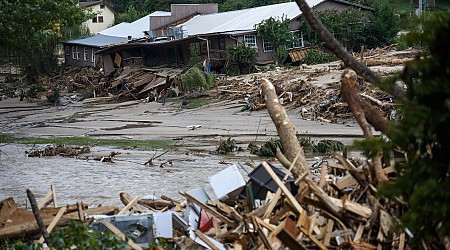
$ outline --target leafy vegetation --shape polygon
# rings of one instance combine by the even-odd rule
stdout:
[[[280,19],[276,19],[272,17],[263,21],[255,26],[258,34],[268,41],[272,46],[276,57],[279,62],[288,55],[287,50],[287,45],[292,42],[293,42],[294,38],[292,33],[290,29],[290,20],[284,16]]]
[[[201,98],[197,99],[191,100],[187,106],[188,109],[193,109],[198,108],[202,106],[206,105],[210,103],[210,99],[204,98]]]
[[[12,55],[18,57],[21,64],[31,82],[35,82],[39,74],[52,72],[56,68],[57,62],[55,55],[59,42],[74,37],[80,37],[85,30],[81,29],[81,23],[89,18],[89,13],[84,12],[75,0],[64,0],[58,1],[44,0],[28,1],[0,0],[0,18],[1,22],[0,29],[0,50],[3,55]]]
[[[237,74],[251,73],[252,72],[257,61],[257,57],[258,55],[257,51],[253,48],[243,43],[238,45],[232,46],[228,46],[226,51],[227,55],[227,60],[232,68],[234,65]]]
[[[102,233],[94,231],[90,231],[89,227],[85,223],[72,220],[70,220],[68,227],[57,227],[50,235],[49,246],[53,249],[90,249],[94,250],[111,249],[123,249],[124,243],[115,235],[109,231]],[[23,249],[38,250],[43,249],[43,245],[35,245],[32,243],[26,243],[20,240],[12,243],[6,243],[5,248],[11,250],[25,250]]]
[[[450,186],[450,133],[449,129],[450,125],[450,50],[448,50],[448,42],[450,38],[450,12],[436,14],[425,27],[425,32],[421,34],[422,39],[428,46],[428,53],[416,61],[409,63],[397,79],[390,79],[391,84],[400,78],[407,86],[407,98],[402,103],[402,119],[395,124],[388,135],[396,146],[407,154],[407,163],[395,165],[400,174],[397,179],[385,187],[383,194],[389,197],[398,196],[408,203],[408,210],[401,219],[404,223],[414,234],[414,241],[420,245],[421,239],[428,243],[437,236],[441,238],[450,236],[450,195],[448,191]]]
[[[187,92],[195,91],[206,90],[210,89],[214,84],[215,76],[209,73],[205,73],[198,68],[196,67],[191,67],[185,74],[181,75],[181,79],[180,79],[183,90]]]
[[[327,10],[316,12],[317,16],[332,34],[349,50],[359,50],[362,44],[367,48],[371,48],[388,44],[392,42],[400,28],[400,23],[391,6],[387,1],[378,1],[373,3],[374,13],[357,10],[352,7],[340,12],[335,10]],[[302,21],[300,28],[303,32],[305,40],[312,44],[319,44],[320,42],[315,32],[306,21]]]
[[[238,148],[234,139],[229,138],[226,140],[221,140],[218,147],[216,151],[220,154],[227,154],[233,152],[238,149]]]
[[[299,143],[305,151],[305,152],[324,153],[332,152],[337,151],[341,151],[344,149],[344,145],[342,142],[334,140],[321,140],[316,144],[310,137],[298,136]],[[272,157],[276,156],[276,148],[278,148],[283,152],[283,148],[280,139],[276,138],[272,138],[267,141],[260,147],[253,145],[250,150],[251,154],[254,154],[260,156],[265,156]]]
[[[334,54],[328,53],[323,52],[317,49],[313,49],[309,50],[306,56],[301,62],[302,64],[306,64],[311,65],[325,63],[338,60],[336,56]]]

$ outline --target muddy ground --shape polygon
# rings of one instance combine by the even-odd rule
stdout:
[[[19,204],[24,205],[26,200],[25,189],[31,187],[39,198],[44,196],[52,184],[56,186],[60,204],[67,204],[82,200],[94,205],[105,204],[119,204],[118,194],[123,191],[129,192],[133,195],[162,194],[178,198],[178,191],[199,187],[209,188],[207,177],[221,170],[229,164],[240,164],[243,174],[251,169],[244,162],[253,161],[258,165],[262,159],[249,153],[247,149],[249,142],[263,142],[277,135],[275,128],[266,110],[240,112],[242,104],[237,101],[217,101],[195,109],[180,108],[182,99],[168,99],[164,105],[156,102],[145,103],[141,101],[133,101],[110,103],[94,102],[90,100],[57,107],[21,102],[15,97],[0,102],[0,133],[20,137],[59,137],[86,136],[98,138],[122,138],[142,140],[168,140],[181,146],[154,161],[155,167],[143,165],[151,156],[162,153],[162,149],[144,151],[119,149],[111,147],[93,147],[92,152],[79,158],[46,157],[36,158],[26,157],[25,151],[30,150],[34,145],[0,144],[0,199],[13,196]],[[305,133],[316,139],[324,137],[340,139],[349,144],[352,139],[362,136],[360,128],[355,123],[341,124],[321,123],[302,119],[297,110],[290,110],[289,115],[299,133]],[[222,140],[231,137],[245,150],[228,156],[218,155],[213,152]],[[108,155],[113,150],[119,152],[112,163],[93,161],[94,156]],[[199,129],[192,130],[187,127],[191,125],[201,125]]]

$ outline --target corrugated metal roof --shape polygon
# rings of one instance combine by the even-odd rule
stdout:
[[[96,47],[102,47],[113,44],[117,44],[122,43],[127,41],[129,39],[122,37],[108,36],[100,34],[96,34],[96,35],[90,37],[78,39],[76,39],[64,42],[64,44],[82,45]]]
[[[211,14],[197,16],[178,26],[183,26],[183,31],[186,31],[189,36],[214,33],[220,33],[234,31],[253,30],[255,25],[260,23],[262,21],[271,17],[277,18],[281,18],[283,15],[289,19],[295,18],[301,14],[301,11],[295,1],[294,2],[285,3],[259,7],[234,11]],[[307,2],[311,8],[325,0],[308,0]]]

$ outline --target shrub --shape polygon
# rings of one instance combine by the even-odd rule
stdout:
[[[202,72],[199,68],[195,67],[191,67],[185,74],[181,76],[181,85],[184,91],[188,91],[186,92],[204,89],[210,89],[214,83],[214,76],[211,74]]]
[[[240,74],[247,73],[251,73],[257,61],[257,58],[258,54],[256,50],[254,48],[250,47],[245,44],[239,44],[239,45],[227,47],[226,54],[227,52],[227,59],[230,65],[235,65],[238,69]]]
[[[311,65],[325,63],[338,60],[336,56],[333,54],[325,53],[317,49],[313,49],[309,50],[306,56],[301,62],[301,63]]]
[[[227,140],[223,141],[221,139],[219,146],[216,151],[220,154],[227,154],[232,152],[238,149],[238,147],[237,147],[234,139],[228,138]]]

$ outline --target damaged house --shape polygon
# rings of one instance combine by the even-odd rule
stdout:
[[[217,4],[173,4],[170,14],[149,17],[149,30],[145,32],[148,39],[144,42],[131,41],[126,43],[108,47],[98,52],[103,57],[107,57],[111,59],[103,59],[105,72],[112,70],[114,66],[113,61],[119,56],[125,62],[121,65],[126,66],[128,58],[142,58],[142,65],[149,67],[159,67],[163,66],[178,67],[183,67],[189,64],[191,55],[195,51],[200,52],[201,59],[209,64],[213,70],[219,71],[226,64],[226,48],[231,45],[235,45],[239,43],[245,43],[258,51],[258,63],[262,64],[273,61],[273,50],[271,44],[257,34],[254,26],[271,17],[279,18],[283,16],[290,20],[292,31],[298,39],[289,46],[289,50],[297,50],[305,46],[305,42],[302,33],[299,29],[302,12],[295,2],[277,4],[247,9],[217,13]],[[308,4],[316,11],[331,9],[342,10],[351,7],[371,12],[373,9],[365,6],[341,0],[307,0]],[[106,65],[107,61],[111,64]]]

